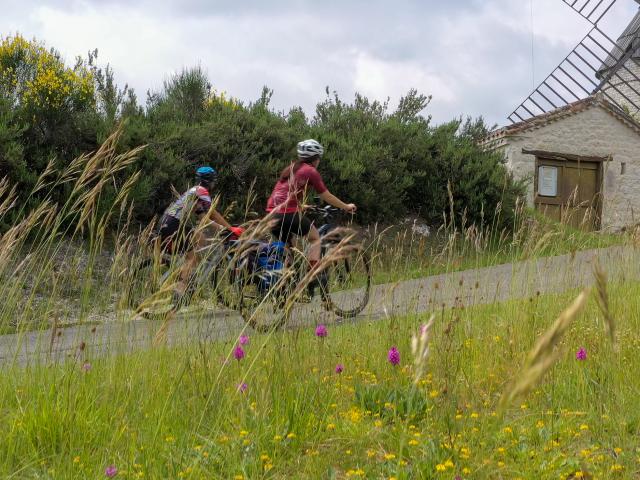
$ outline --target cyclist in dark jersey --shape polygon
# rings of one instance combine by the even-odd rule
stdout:
[[[159,235],[164,250],[173,253],[185,253],[185,263],[180,275],[179,281],[176,287],[176,295],[181,296],[185,291],[187,281],[198,260],[195,250],[202,245],[204,239],[201,234],[196,234],[194,224],[203,220],[203,216],[207,214],[207,220],[211,222],[214,228],[220,230],[225,228],[238,236],[242,233],[242,228],[232,227],[226,220],[212,205],[210,191],[217,177],[217,172],[209,166],[197,168],[196,177],[197,185],[187,190],[165,210],[160,222]]]
[[[308,254],[309,265],[314,268],[320,259],[321,249],[320,236],[318,230],[304,214],[304,199],[309,187],[313,188],[322,200],[331,205],[354,214],[357,208],[353,203],[347,204],[329,192],[317,170],[324,151],[322,145],[315,140],[311,139],[297,143],[298,160],[292,163],[282,171],[269,199],[267,206],[267,211],[273,214],[275,222],[271,233],[281,241],[287,242],[291,235],[307,237],[310,243]]]

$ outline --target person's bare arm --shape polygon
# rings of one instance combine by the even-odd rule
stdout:
[[[350,205],[345,203],[327,190],[319,195],[322,200],[330,205],[341,209],[351,213],[355,212],[357,208],[355,204],[351,203]]]
[[[230,223],[228,223],[224,217],[214,208],[211,208],[209,212],[209,219],[214,222],[228,229],[232,227]]]

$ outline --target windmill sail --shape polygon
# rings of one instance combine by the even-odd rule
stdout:
[[[599,22],[610,10],[617,0],[561,0],[593,24],[592,29],[558,66],[509,117],[514,124],[551,111],[600,92],[611,102],[620,108],[633,114],[640,112],[640,57],[640,11],[634,18],[617,41],[612,40],[599,26]]]
[[[602,18],[606,15],[616,2],[616,0],[561,0],[594,25],[597,25]]]
[[[640,73],[640,20],[640,10],[620,37],[613,52],[606,58],[596,76],[600,81],[598,88],[609,98],[621,106],[625,106],[633,113],[637,113],[640,108],[640,83],[638,79]]]

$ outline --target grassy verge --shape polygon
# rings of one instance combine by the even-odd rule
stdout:
[[[585,232],[565,224],[552,221],[537,212],[529,210],[523,210],[518,213],[517,229],[510,233],[495,231],[489,226],[483,231],[479,231],[474,226],[460,229],[450,228],[441,229],[426,237],[420,235],[407,228],[391,228],[381,233],[373,232],[373,250],[376,261],[374,275],[376,283],[384,283],[419,278],[446,273],[522,261],[531,258],[539,258],[572,253],[578,251],[629,244],[634,239],[627,233]]]
[[[240,356],[237,342],[204,344],[185,349],[161,349],[122,357],[92,358],[88,351],[79,361],[55,367],[11,368],[0,376],[0,423],[4,439],[0,444],[0,478],[32,479],[130,478],[276,478],[394,478],[398,479],[463,478],[632,478],[640,465],[637,437],[640,432],[640,412],[638,405],[640,326],[640,284],[629,284],[612,287],[611,310],[618,325],[619,350],[614,349],[604,332],[602,315],[592,300],[559,345],[559,362],[531,393],[508,406],[504,414],[498,410],[499,399],[519,373],[528,351],[575,295],[551,296],[474,308],[446,310],[437,313],[425,373],[414,386],[415,373],[409,341],[428,318],[417,316],[329,328],[327,337],[318,337],[314,328],[266,336],[252,335]],[[389,350],[395,346],[400,354],[399,365],[389,363]],[[585,360],[575,357],[584,348]]]

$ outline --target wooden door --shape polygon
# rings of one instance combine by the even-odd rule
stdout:
[[[601,167],[602,163],[590,161],[570,160],[566,159],[537,157],[536,162],[535,201],[536,209],[555,220],[585,231],[593,231],[600,229],[601,203]]]

